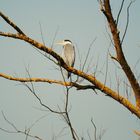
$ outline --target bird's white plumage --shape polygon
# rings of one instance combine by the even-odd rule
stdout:
[[[62,57],[67,65],[72,66],[73,66],[75,58],[75,54],[74,47],[70,44],[65,44],[67,45],[63,46]]]
[[[68,66],[72,66],[73,67],[74,66],[75,58],[75,49],[73,43],[69,40],[65,40],[56,44],[63,45],[62,56],[62,57],[64,61]],[[67,77],[69,78],[71,74],[70,72],[67,72]]]

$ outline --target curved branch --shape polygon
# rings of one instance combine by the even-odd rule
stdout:
[[[119,94],[108,87],[106,86],[98,80],[96,79],[94,75],[88,74],[67,65],[61,57],[55,52],[50,48],[32,39],[27,36],[22,34],[18,34],[6,33],[0,32],[0,35],[3,36],[17,39],[22,40],[45,52],[49,54],[57,60],[59,65],[68,71],[85,79],[91,83],[94,87],[95,88],[96,86],[96,88],[114,99],[119,102],[138,117],[140,118],[140,109],[138,108],[140,105],[140,97],[139,93],[140,89],[139,85],[136,80],[133,73],[130,68],[126,61],[124,56],[120,45],[120,41],[115,22],[112,16],[110,7],[109,0],[106,0],[105,9],[107,11],[104,11],[109,23],[113,37],[114,42],[116,50],[117,50],[117,58],[122,67],[126,74],[129,80],[136,95],[137,107],[136,107],[125,98],[119,95]],[[139,98],[137,98],[137,95],[139,95]]]
[[[65,82],[58,80],[53,80],[45,78],[31,78],[33,77],[29,78],[23,78],[15,77],[2,73],[0,73],[0,77],[2,77],[9,80],[21,82],[27,82],[25,83],[30,82],[46,82],[50,84],[56,84],[64,86],[67,86],[74,87],[78,90],[92,89],[93,90],[97,89],[95,86],[91,85],[83,85],[73,82]]]
[[[119,34],[118,30],[117,25],[113,17],[110,5],[110,0],[105,0],[104,3],[104,5],[103,12],[108,22],[109,26],[112,36],[114,42],[114,46],[116,50],[117,58],[118,61],[127,77],[135,94],[136,104],[136,105],[140,110],[140,86],[136,78],[127,61],[124,55],[122,48],[122,41],[121,43]],[[130,2],[130,4],[127,10],[129,10],[129,8],[131,4]],[[127,33],[124,33],[124,37],[125,35]],[[127,26],[126,29],[127,31]]]
[[[125,36],[126,35],[129,23],[129,11],[131,4],[135,1],[131,1],[128,6],[127,9],[127,18],[126,25],[123,36],[122,35],[121,45],[123,43]]]
[[[120,15],[122,11],[124,3],[124,0],[122,0],[121,6],[117,16],[116,24],[118,25]]]
[[[14,23],[6,16],[0,11],[0,16],[11,26],[19,33],[25,35],[21,29]]]

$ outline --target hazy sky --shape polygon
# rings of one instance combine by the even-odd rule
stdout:
[[[0,0],[0,10],[6,14],[11,19],[29,36],[41,42],[42,41],[40,27],[41,24],[44,40],[46,45],[51,46],[56,32],[57,32],[54,43],[59,40],[68,39],[72,40],[76,44],[83,62],[91,42],[95,39],[95,41],[91,49],[87,64],[91,62],[91,69],[89,73],[94,72],[97,62],[98,64],[97,78],[104,82],[105,79],[106,59],[108,48],[112,55],[115,55],[113,47],[110,43],[110,40],[107,31],[107,26],[105,18],[98,8],[100,8],[97,0],[39,0],[21,0]],[[97,96],[92,90],[82,91],[78,91],[73,88],[70,92],[69,106],[70,108],[70,117],[75,128],[79,136],[84,137],[88,140],[87,130],[93,136],[94,130],[90,120],[93,118],[99,133],[105,128],[106,131],[102,140],[136,140],[137,136],[133,132],[133,130],[140,130],[140,121],[124,107],[110,98],[99,92]],[[45,115],[31,130],[32,135],[37,135],[45,139],[51,139],[55,135],[58,140],[71,140],[69,129],[65,129],[61,136],[58,136],[62,129],[67,126],[61,117],[46,111],[41,111],[39,103],[26,87],[19,83],[0,78],[0,110],[2,110],[10,121],[14,123],[20,130],[30,127],[36,120]],[[62,79],[61,74],[55,65],[36,51],[33,47],[22,41],[0,37],[0,72],[21,77],[28,77],[26,69],[28,69],[32,77],[41,77],[55,79]],[[130,9],[130,18],[129,27],[123,46],[126,57],[130,65],[134,70],[135,74],[139,75],[140,64],[135,67],[136,62],[140,57],[140,43],[139,28],[140,22],[139,9],[140,1],[136,0]],[[65,96],[63,87],[56,85],[44,83],[35,83],[34,85],[36,92],[42,100],[45,103],[52,108],[57,110],[59,105],[63,110]],[[120,89],[120,93],[125,96],[123,85],[124,75],[118,67],[118,64],[114,64],[110,57],[108,60],[108,83],[113,89],[117,89],[116,81],[119,80],[121,82]],[[120,34],[122,37],[126,22],[126,10],[130,1],[126,0],[119,23]],[[0,139],[5,140],[16,139],[24,140],[26,136],[15,134],[8,134],[0,130]],[[111,1],[113,13],[116,17],[122,0],[117,1],[113,0]],[[10,27],[0,18],[0,31],[9,32],[14,32],[14,30]],[[11,130],[13,129],[6,123],[1,114],[0,115],[0,127]],[[79,60],[78,51],[76,48],[76,62],[75,67],[79,69]],[[54,45],[53,47],[56,52],[60,53],[61,49],[62,48]],[[129,91],[129,96],[130,100],[133,100],[133,93]],[[116,79],[116,74],[120,78]]]

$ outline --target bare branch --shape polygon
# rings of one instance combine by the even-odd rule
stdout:
[[[108,50],[106,58],[106,69],[105,76],[104,85],[106,85],[108,73],[108,58],[109,50]]]
[[[94,140],[97,140],[97,129],[95,124],[93,120],[93,119],[92,117],[91,122],[94,127]]]
[[[14,130],[3,129],[5,128],[0,128],[0,130],[2,130],[4,132],[9,133],[13,133],[24,134],[26,136],[26,140],[28,136],[29,137],[39,140],[44,140],[38,136],[29,134],[30,131],[28,130],[27,132],[26,128],[24,131],[18,129],[13,123],[8,120],[3,112],[2,111],[2,115],[4,119],[13,129]]]
[[[105,0],[104,3],[103,8],[104,8],[103,12],[105,16],[107,19],[109,26],[112,36],[114,42],[115,50],[116,48],[117,59],[122,68],[128,79],[130,83],[135,94],[136,104],[137,107],[140,108],[140,86],[133,72],[128,64],[123,52],[122,48],[122,44],[120,40],[119,31],[118,33],[117,25],[113,17],[110,5],[110,1],[109,0]],[[129,11],[129,8],[132,2],[131,2],[127,10]],[[127,33],[124,33],[124,37],[125,35]],[[126,15],[129,17],[129,14]],[[127,31],[127,26],[126,29]]]
[[[135,114],[139,117],[140,117],[140,110],[138,109],[140,105],[140,88],[139,84],[129,66],[126,61],[123,53],[122,50],[118,31],[116,27],[117,27],[112,15],[110,5],[109,0],[106,0],[103,6],[104,6],[104,11],[108,21],[111,31],[112,34],[115,47],[116,48],[117,58],[122,68],[127,76],[135,94],[137,107],[136,107],[128,101],[128,100],[121,96],[119,95],[118,97],[118,93],[114,91],[96,79],[94,75],[90,75],[86,73],[69,66],[68,66],[60,56],[50,48],[30,38],[25,35],[21,34],[16,34],[6,33],[0,32],[0,35],[3,36],[17,39],[22,40],[34,46],[42,51],[43,51],[49,54],[57,60],[59,64],[60,65],[65,69],[68,71],[85,79],[88,81],[98,89],[107,95],[111,97],[116,100],[122,104],[129,110]]]
[[[96,39],[96,37],[91,43],[89,47],[84,61],[81,71],[84,71],[85,66],[87,62],[90,52],[92,46]]]
[[[21,29],[14,23],[6,16],[0,11],[0,16],[11,26],[20,34],[25,35]]]
[[[73,139],[74,140],[78,139],[75,137],[78,135],[75,136],[76,133],[73,127],[69,116],[68,109],[69,95],[69,89],[67,87],[66,100],[65,110],[66,114],[66,118],[65,118],[67,123],[70,128]]]
[[[24,82],[21,83],[26,86],[32,94],[36,97],[40,104],[42,106],[46,108],[51,112],[53,113],[62,114],[66,112],[60,112],[53,110],[42,102],[42,101],[36,93],[34,87],[33,82],[30,82],[31,86],[31,87]],[[31,76],[27,68],[26,70],[28,75],[31,80]]]
[[[68,111],[69,97],[69,91],[71,87],[65,86],[66,90],[66,95],[65,108],[65,114],[62,114],[63,117],[70,129],[70,130],[73,140],[76,140],[78,137],[72,125],[69,115]],[[63,81],[66,82],[65,77],[63,73],[62,67],[60,67],[61,74],[63,78]]]
[[[25,83],[22,84],[25,85],[34,96],[36,97],[40,104],[42,106],[49,110],[50,112],[58,114],[62,114],[66,112],[61,112],[53,110],[42,102],[42,101],[39,97],[35,92],[34,89],[33,89],[30,87],[28,87],[30,86]]]
[[[124,0],[122,0],[121,6],[117,16],[116,24],[118,25],[120,15],[122,11],[124,3]]]
[[[39,21],[39,24],[41,36],[42,41],[45,46],[45,43],[43,34],[42,27],[41,23]]]
[[[17,131],[18,131],[18,130],[15,125],[8,120],[5,115],[3,111],[2,110],[2,115],[6,122],[11,126]]]
[[[58,26],[54,34],[54,36],[52,40],[51,47],[52,50],[53,48],[53,46],[57,35],[59,30],[59,26]]]
[[[34,47],[38,52],[53,62],[57,65],[59,64],[53,59],[52,60],[50,53],[48,56],[46,52],[44,53],[46,54],[43,53],[35,47]],[[44,40],[42,28],[41,23],[39,21],[40,29],[41,37],[44,47],[46,45]],[[55,40],[59,27],[56,31],[54,36],[53,39],[51,46],[51,49],[53,49],[54,40]]]
[[[131,1],[128,6],[127,9],[127,18],[126,25],[123,36],[121,40],[121,46],[123,42],[126,35],[129,23],[129,11],[131,4],[135,1]]]
[[[92,85],[83,85],[73,82],[65,82],[58,80],[53,80],[45,78],[34,78],[32,77],[28,78],[24,78],[14,77],[6,74],[0,73],[0,77],[2,77],[9,80],[16,81],[24,83],[27,82],[25,83],[30,82],[46,82],[50,84],[57,84],[65,86],[75,87],[77,90],[81,90],[92,89],[92,90],[99,89]]]
[[[98,139],[101,140],[106,131],[105,129],[101,129],[100,132],[99,136],[98,134]]]

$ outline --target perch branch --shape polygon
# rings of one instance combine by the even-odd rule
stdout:
[[[140,88],[138,83],[134,75],[126,61],[124,56],[120,45],[120,41],[116,26],[116,24],[112,16],[109,0],[106,0],[105,7],[105,11],[104,11],[111,29],[112,35],[113,33],[113,38],[117,54],[117,58],[122,67],[122,68],[125,72],[128,78],[135,93],[136,99],[137,107],[136,107],[128,100],[122,96],[119,95],[119,94],[108,87],[106,86],[98,80],[96,79],[94,75],[88,74],[82,71],[76,69],[67,65],[61,57],[55,52],[50,48],[36,41],[25,35],[21,34],[16,34],[0,32],[0,35],[6,37],[22,40],[32,45],[40,50],[45,52],[49,54],[57,60],[59,65],[68,71],[85,79],[88,81],[98,89],[110,97],[111,97],[123,105],[129,110],[133,113],[138,117],[140,118],[140,108],[139,110],[140,104]]]

